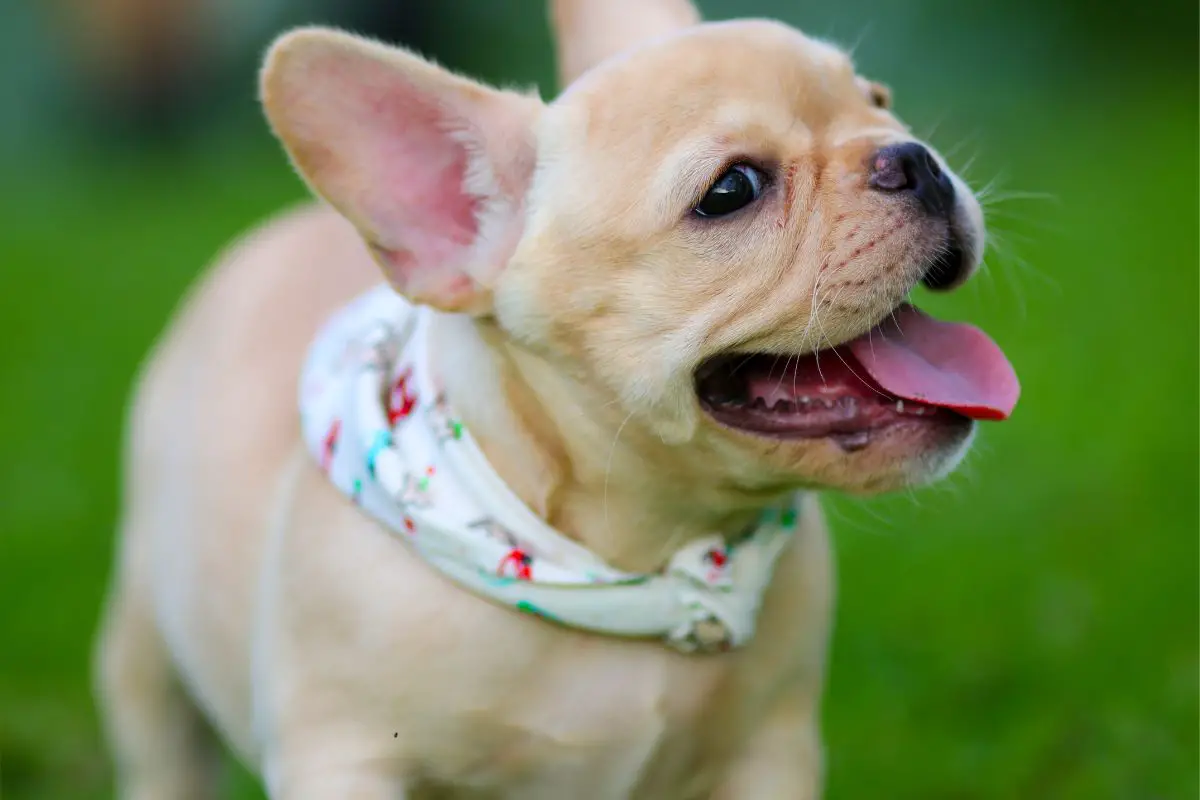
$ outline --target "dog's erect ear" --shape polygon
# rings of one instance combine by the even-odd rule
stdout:
[[[357,227],[392,285],[412,300],[449,311],[484,312],[490,307],[490,284],[515,249],[521,233],[524,200],[536,162],[535,122],[544,105],[535,97],[494,89],[451,73],[413,54],[334,30],[308,27],[284,35],[270,48],[261,77],[262,100],[269,122],[308,185]]]
[[[557,46],[560,86],[564,88],[586,71],[607,58],[640,43],[700,23],[700,14],[690,0],[551,0],[550,10]]]

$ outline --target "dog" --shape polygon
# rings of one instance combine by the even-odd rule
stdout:
[[[327,28],[294,29],[271,45],[260,80],[265,117],[318,202],[284,212],[235,243],[191,293],[145,365],[131,409],[116,569],[97,646],[97,686],[123,798],[213,797],[220,741],[261,777],[271,798],[819,798],[824,774],[819,717],[833,599],[830,547],[816,494],[824,488],[865,495],[924,484],[949,474],[968,449],[979,420],[1007,418],[1018,396],[1015,376],[999,349],[977,328],[932,320],[906,302],[915,285],[950,291],[967,280],[980,261],[985,235],[981,209],[969,188],[892,114],[888,89],[858,74],[844,51],[770,19],[704,23],[687,0],[557,0],[551,4],[563,90],[553,102],[460,77],[412,53]],[[425,418],[439,420],[429,451],[440,458],[467,438],[518,528],[483,514],[453,528],[457,503],[485,503],[464,489],[434,517],[443,473],[408,463],[401,431],[424,431]],[[296,399],[329,396],[329,375],[344,377],[383,424],[341,468],[336,455],[352,436]],[[352,327],[372,307],[386,323],[342,341],[326,372],[307,370],[330,319]],[[398,362],[419,318],[431,376],[422,384]],[[682,607],[713,610],[660,637],[653,597],[667,620]],[[561,567],[562,581],[598,570],[568,590],[538,584],[539,573]],[[515,598],[548,596],[577,622]],[[491,574],[459,567],[474,556],[497,559]]]

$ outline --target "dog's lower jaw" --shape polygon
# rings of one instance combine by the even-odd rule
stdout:
[[[787,494],[768,497],[731,487],[720,469],[699,469],[694,458],[681,462],[681,453],[603,398],[585,389],[543,358],[513,343],[491,322],[462,316],[436,315],[431,328],[431,362],[450,401],[492,465],[518,497],[542,518],[617,568],[635,572],[652,572],[661,568],[678,548],[696,539],[715,534],[736,535],[750,526],[765,506]]]

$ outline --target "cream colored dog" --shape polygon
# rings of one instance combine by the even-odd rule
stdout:
[[[810,798],[819,796],[823,769],[817,714],[831,613],[831,565],[824,524],[812,494],[764,599],[754,640],[733,652],[699,656],[566,628],[487,602],[444,578],[334,488],[299,443],[296,389],[303,354],[324,318],[382,278],[403,295],[441,311],[430,334],[440,380],[493,466],[532,511],[613,565],[653,573],[675,548],[700,536],[743,529],[764,506],[800,489],[879,492],[944,476],[966,451],[977,419],[1005,417],[1015,399],[996,350],[973,329],[934,322],[903,303],[916,283],[951,288],[975,268],[983,243],[982,213],[968,189],[890,113],[887,91],[857,75],[844,52],[772,21],[701,24],[686,0],[560,0],[554,6],[565,91],[553,104],[458,77],[410,53],[325,29],[295,30],[272,46],[261,79],[266,114],[299,172],[328,204],[289,212],[241,240],[194,292],[146,367],[133,410],[119,560],[99,650],[98,680],[124,798],[207,798],[214,792],[212,727],[278,798]]]

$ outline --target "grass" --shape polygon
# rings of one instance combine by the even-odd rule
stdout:
[[[1023,379],[1024,395],[1014,420],[987,428],[965,470],[941,488],[865,503],[834,498],[830,503],[840,560],[840,599],[826,716],[831,798],[1194,798],[1197,794],[1197,527],[1197,237],[1195,97],[1165,86],[1075,108],[1031,106],[1023,117],[992,126],[982,144],[1016,168],[1010,183],[1047,190],[1056,201],[1007,204],[1017,217],[995,216],[1031,267],[1003,259],[956,296],[921,300],[938,314],[976,320],[1004,346]],[[116,505],[119,423],[135,367],[198,268],[237,231],[301,193],[279,154],[261,138],[216,137],[195,151],[158,155],[44,151],[41,158],[5,165],[0,303],[0,417],[5,423],[5,456],[0,463],[0,794],[11,800],[107,797],[112,793],[85,676],[92,634],[107,573]],[[251,781],[240,776],[235,796],[257,797]]]

